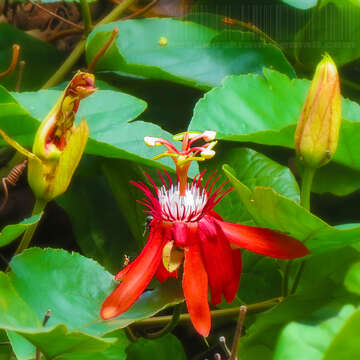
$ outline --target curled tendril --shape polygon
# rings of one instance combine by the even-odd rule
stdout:
[[[8,69],[1,73],[0,74],[0,78],[7,76],[12,73],[16,66],[18,61],[20,51],[20,47],[18,44],[14,44],[13,46],[12,53],[12,59]]]

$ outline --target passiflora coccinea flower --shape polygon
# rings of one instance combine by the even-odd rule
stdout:
[[[157,187],[152,179],[148,176],[152,189],[140,182],[134,184],[144,192],[146,198],[143,202],[152,218],[147,244],[137,258],[116,275],[115,279],[122,282],[103,303],[100,313],[103,319],[113,318],[128,310],[146,288],[154,275],[162,282],[171,277],[176,277],[181,265],[183,264],[182,284],[186,303],[192,323],[200,335],[208,336],[211,326],[211,320],[208,299],[208,288],[211,293],[211,303],[215,305],[220,304],[223,295],[228,302],[232,302],[238,289],[241,273],[241,249],[247,249],[263,255],[281,259],[291,259],[306,256],[310,252],[301,242],[284,234],[267,229],[236,224],[224,221],[213,209],[216,205],[231,189],[225,190],[223,184],[215,190],[215,185],[219,178],[212,175],[205,184],[201,184],[204,172],[198,175],[188,184],[187,174],[191,160],[202,160],[214,156],[215,132],[207,131],[200,134],[186,133],[176,136],[175,140],[182,140],[182,150],[178,150],[169,142],[160,138],[145,138],[145,143],[151,146],[164,145],[168,151],[156,157],[171,156],[176,164],[178,182],[174,183],[166,172],[165,178],[159,173],[162,183],[162,187]],[[200,140],[206,141],[204,145],[194,145]]]

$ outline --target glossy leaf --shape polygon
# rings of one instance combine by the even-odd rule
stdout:
[[[117,203],[121,210],[122,216],[125,217],[129,226],[133,237],[136,241],[138,248],[142,248],[145,242],[146,228],[146,215],[144,211],[145,209],[143,205],[139,204],[136,200],[139,200],[143,198],[143,193],[137,188],[129,182],[134,181],[147,181],[142,169],[139,166],[126,161],[112,160],[108,160],[102,164],[102,168],[105,174]]]
[[[274,360],[289,358],[296,360],[305,359],[313,360],[338,359],[352,359],[358,355],[360,350],[354,334],[358,332],[360,328],[360,310],[356,311],[353,305],[346,305],[339,310],[326,307],[314,313],[304,321],[291,323],[286,326],[280,335],[274,356]]]
[[[132,259],[137,255],[141,245],[134,242],[121,211],[104,179],[101,175],[101,168],[96,164],[96,160],[86,159],[86,162],[92,161],[89,165],[94,167],[95,174],[84,175],[80,173],[73,181],[68,191],[56,201],[66,211],[70,218],[72,225],[76,241],[82,251],[83,254],[94,259],[109,270],[115,273],[120,270],[124,262],[124,256],[127,255]]]
[[[143,143],[144,136],[160,136],[168,139],[170,135],[158,126],[140,121],[133,121],[146,109],[146,103],[141,100],[126,94],[110,90],[98,90],[95,94],[83,100],[77,115],[77,119],[86,118],[90,129],[90,137],[84,153],[126,159],[154,166],[160,166],[158,162],[151,160],[154,154],[154,150],[149,148]],[[0,90],[0,110],[2,106],[6,113],[0,112],[0,128],[24,146],[31,146],[39,121],[44,118],[62,92],[58,90],[43,90],[36,93],[12,93],[13,97],[3,89],[3,96]],[[165,164],[171,164],[171,161],[164,161]],[[11,108],[7,111],[9,104]],[[36,103],[33,102],[36,97]]]
[[[304,10],[314,7],[317,4],[318,0],[281,0],[285,3],[291,6]]]
[[[42,214],[39,214],[25,219],[19,223],[18,224],[8,225],[3,228],[0,233],[0,247],[4,246],[9,244],[15,240],[30,226],[31,226],[39,221],[40,221]]]
[[[127,354],[127,360],[146,360],[149,358],[149,354],[156,354],[156,360],[165,360],[169,359],[178,360],[185,360],[186,356],[183,347],[181,343],[173,334],[168,334],[164,336],[154,340],[147,340],[143,338],[139,339],[136,343],[130,345],[126,350]]]
[[[64,55],[54,47],[29,35],[22,31],[6,23],[0,23],[0,73],[9,67],[12,56],[12,48],[13,44],[17,44],[21,46],[19,59],[26,62],[23,72],[21,87],[21,91],[26,91],[38,89],[54,73],[64,60]],[[0,79],[0,84],[6,87],[10,90],[14,90],[16,85],[18,74],[19,64],[12,74]]]
[[[273,189],[265,187],[258,186],[251,190],[234,176],[234,172],[229,166],[225,165],[223,169],[226,175],[234,186],[237,193],[244,206],[254,220],[257,225],[286,233],[304,242],[313,255],[319,253],[325,252],[344,247],[355,243],[359,241],[360,233],[360,227],[358,226],[346,229],[340,229],[331,226],[302,207],[297,203],[277,193]]]
[[[218,131],[218,138],[223,140],[245,142],[251,142],[268,145],[275,145],[294,148],[294,133],[310,82],[306,80],[291,80],[284,75],[272,70],[264,69],[264,77],[253,75],[230,76],[224,80],[223,85],[208,92],[197,104],[194,111],[194,115],[189,126],[189,130],[199,131],[209,128]],[[360,170],[360,157],[358,149],[359,141],[358,137],[360,125],[360,105],[343,98],[343,119],[338,148],[332,161],[353,170]],[[336,177],[332,178],[331,182],[324,185],[324,189],[343,194],[353,190],[355,186],[353,179],[342,176],[338,181]],[[324,191],[321,186],[318,181],[317,190]]]
[[[270,187],[279,193],[299,203],[299,187],[294,177],[289,169],[275,162],[262,154],[248,148],[234,147],[223,145],[212,160],[206,162],[201,166],[201,170],[206,169],[206,179],[216,171],[222,176],[222,181],[228,180],[221,172],[222,163],[229,164],[236,172],[236,176],[252,190],[256,186],[261,186]],[[216,211],[227,221],[238,223],[239,222],[246,222],[251,220],[248,213],[241,202],[239,202],[237,194],[233,191],[224,197],[216,207]]]
[[[344,290],[342,286],[344,277],[350,264],[360,256],[358,252],[350,248],[338,250],[315,256],[307,260],[304,269],[297,291],[294,295],[289,296],[281,303],[270,310],[252,317],[250,325],[240,343],[238,355],[242,360],[252,360],[261,357],[262,360],[281,359],[287,358],[292,359],[323,359],[319,357],[312,358],[309,350],[313,347],[320,352],[326,347],[321,341],[326,341],[326,331],[332,329],[320,324],[323,321],[335,319],[335,326],[338,322],[336,317],[345,304],[348,309],[354,309],[353,303],[357,306],[358,301]],[[287,328],[293,328],[296,324],[301,330],[306,329],[306,331],[301,331],[292,332],[287,333]],[[282,348],[287,350],[291,353],[282,353],[283,357],[275,357]]]
[[[349,291],[350,291],[359,295],[360,295],[360,263],[358,262],[354,264],[353,264],[346,276],[345,281],[345,285]]]
[[[236,31],[218,32],[210,28],[191,22],[172,19],[144,19],[117,22],[97,27],[90,35],[87,42],[87,61],[91,60],[108,39],[113,28],[117,26],[122,36],[117,37],[115,45],[101,58],[96,67],[97,70],[116,71],[143,76],[147,78],[166,80],[175,82],[205,90],[218,85],[226,75],[253,72],[261,73],[263,66],[271,66],[293,77],[295,73],[280,50],[274,46],[257,39],[253,34]]]
[[[99,337],[126,326],[134,321],[139,320],[154,314],[168,305],[182,301],[182,291],[177,281],[170,281],[165,284],[145,292],[130,310],[113,321],[102,321],[99,317],[99,311],[101,304],[114,287],[113,276],[92,260],[75,253],[70,254],[63,250],[33,248],[12,259],[11,265],[12,271],[7,275],[0,273],[0,277],[2,292],[2,301],[0,305],[7,311],[0,311],[0,327],[4,329],[14,331],[38,347],[50,358],[71,352],[79,353],[90,352],[101,352],[108,348],[116,339]],[[51,317],[45,328],[40,325],[47,309],[51,309]],[[58,344],[54,347],[54,338]]]

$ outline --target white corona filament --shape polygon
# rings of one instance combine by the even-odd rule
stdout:
[[[207,195],[206,190],[196,185],[192,186],[188,184],[186,190],[185,195],[181,197],[180,193],[179,184],[173,185],[168,189],[163,185],[159,190],[158,196],[161,208],[163,220],[172,221],[176,221],[193,222],[199,220],[203,214],[203,210],[207,202]]]

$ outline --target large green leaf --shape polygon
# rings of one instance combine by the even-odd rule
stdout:
[[[356,293],[360,296],[360,262],[356,262],[358,263],[353,264],[346,276],[345,281],[345,285],[349,291]]]
[[[216,171],[220,171],[223,163],[229,164],[234,169],[239,180],[252,189],[256,186],[270,187],[279,193],[297,202],[299,201],[299,187],[294,177],[289,169],[275,162],[262,154],[248,148],[234,147],[230,147],[223,145],[212,160],[208,161],[201,165],[201,169],[206,169],[206,179]],[[239,202],[238,195],[234,192],[229,192],[215,208],[225,220],[233,222],[248,222],[251,218],[241,202]],[[228,180],[223,175],[221,180]]]
[[[339,0],[336,5],[332,4],[328,4],[319,8],[314,11],[310,20],[304,28],[298,32],[295,38],[295,55],[300,61],[311,69],[320,59],[324,52],[328,52],[334,59],[337,65],[341,66],[360,58],[360,26],[357,20],[360,15],[360,7],[348,1]]]
[[[0,273],[1,287],[2,291],[1,296],[0,327],[4,329],[14,331],[36,346],[50,358],[71,352],[82,354],[88,352],[101,352],[108,348],[116,339],[99,337],[113,332],[135,321],[151,316],[168,305],[183,301],[182,292],[177,281],[170,281],[144,293],[129,311],[112,321],[102,321],[99,317],[99,309],[106,296],[110,294],[114,287],[113,277],[94,261],[75,253],[70,254],[63,250],[33,248],[12,259],[11,266],[12,271],[7,275]],[[40,325],[47,309],[51,309],[51,317],[45,328]],[[55,338],[57,345],[53,346]]]
[[[246,360],[260,359],[265,360],[272,360],[281,348],[287,348],[292,354],[282,353],[283,357],[276,357],[276,359],[314,359],[308,351],[312,346],[316,346],[319,339],[326,341],[327,324],[325,319],[330,319],[330,324],[335,319],[345,305],[347,305],[347,309],[354,309],[353,305],[358,306],[359,299],[345,292],[342,286],[344,277],[350,264],[360,256],[358,252],[350,247],[335,251],[315,256],[307,260],[304,269],[296,294],[289,296],[281,303],[270,310],[253,317],[248,317],[250,325],[247,329],[246,334],[241,340],[238,354],[239,359]],[[296,323],[300,329],[305,331],[290,332],[286,335],[288,328],[292,328]],[[322,346],[320,343],[317,349],[322,350]],[[324,336],[317,336],[323,332]],[[355,333],[352,338],[356,337]]]
[[[359,343],[356,335],[360,329],[360,310],[356,311],[354,305],[346,305],[339,310],[332,308],[324,308],[314,313],[304,321],[298,322],[293,322],[287,325],[280,335],[273,360],[278,360],[286,358],[297,360],[303,359],[316,360],[345,359],[349,360],[358,357],[360,353]]]
[[[140,121],[132,121],[145,110],[146,105],[144,101],[120,92],[109,90],[98,90],[95,94],[83,100],[78,111],[77,119],[86,118],[90,129],[90,137],[85,152],[91,154],[126,159],[154,166],[160,166],[154,161],[150,160],[154,154],[154,150],[147,147],[143,140],[145,136],[159,136],[170,139],[170,134],[153,124]],[[25,146],[31,146],[38,122],[43,119],[61,94],[61,90],[44,90],[33,93],[14,93],[13,97],[2,88],[0,94],[0,108],[4,109],[5,113],[0,112],[0,128]],[[172,164],[169,160],[164,164]]]
[[[243,142],[251,142],[269,145],[276,145],[294,148],[294,135],[296,124],[299,118],[310,82],[306,80],[291,80],[286,76],[276,71],[264,69],[265,78],[254,74],[235,76],[231,76],[225,79],[222,86],[209,91],[196,105],[189,129],[200,131],[204,129],[217,130],[219,139]],[[360,124],[360,105],[343,98],[343,119],[338,148],[333,161],[352,170],[360,170],[359,134]],[[330,190],[338,194],[345,194],[357,187],[352,177],[347,177],[340,175],[338,179],[335,175],[328,184],[322,185],[317,181],[317,190],[321,192]]]
[[[74,178],[67,192],[56,200],[64,210],[65,209],[70,218],[76,241],[84,254],[94,259],[107,268],[109,271],[116,272],[120,270],[124,261],[124,254],[128,255],[132,259],[137,255],[141,247],[140,243],[136,243],[133,239],[118,205],[115,200],[104,178],[101,174],[101,168],[92,161],[92,165],[97,174],[85,176],[81,173],[82,169],[80,168],[80,175]]]
[[[61,64],[65,58],[63,54],[52,46],[31,36],[20,30],[8,24],[2,23],[0,26],[0,73],[7,69],[10,63],[12,55],[12,48],[13,44],[17,44],[21,46],[19,59],[26,62],[23,73],[21,86],[21,90],[35,90],[45,83],[48,78],[54,73]],[[19,65],[8,77],[0,78],[0,84],[14,91],[18,75]]]
[[[88,61],[91,60],[108,39],[113,28],[117,26],[122,36],[118,36],[115,43],[109,51],[101,58],[96,67],[97,70],[109,70],[144,76],[148,78],[167,80],[206,90],[221,83],[222,79],[227,75],[253,72],[261,73],[263,66],[271,66],[293,77],[295,73],[279,49],[256,38],[255,34],[236,31],[218,32],[207,27],[191,22],[172,19],[143,19],[122,21],[100,26],[95,29],[88,38],[86,51]],[[166,38],[167,42],[163,45],[159,44],[160,38]]]
[[[126,161],[118,160],[109,160],[103,162],[102,167],[111,188],[112,192],[123,215],[126,219],[138,247],[141,248],[144,244],[144,236],[146,228],[145,224],[146,220],[145,207],[136,201],[142,199],[144,195],[137,187],[130,183],[132,181],[142,181],[146,183],[147,179],[143,172],[143,169],[139,166]]]
[[[294,7],[305,10],[313,7],[317,4],[318,0],[281,0],[285,3]]]
[[[254,220],[257,225],[266,227],[286,233],[304,242],[313,255],[315,254],[329,251],[359,242],[360,236],[360,226],[340,229],[329,225],[314,215],[294,201],[279,194],[270,188],[258,186],[251,190],[234,176],[234,172],[229,166],[225,165],[223,169],[226,175],[230,180],[244,206]]]
[[[4,246],[9,244],[15,240],[30,226],[31,226],[39,221],[42,215],[43,214],[38,214],[24,220],[17,224],[8,225],[3,228],[0,233],[0,247]]]
[[[156,360],[165,360],[169,359],[176,360],[185,360],[186,356],[183,347],[181,343],[173,334],[168,334],[160,338],[153,340],[140,339],[135,343],[130,345],[126,350],[127,354],[127,360],[145,360],[149,359],[150,354],[156,354]]]

